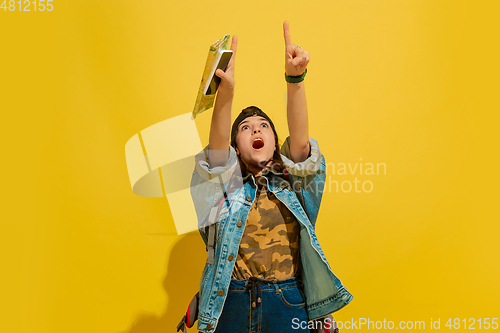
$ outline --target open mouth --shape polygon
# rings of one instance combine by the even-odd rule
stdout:
[[[262,139],[261,138],[257,138],[253,141],[252,146],[253,148],[257,150],[262,148],[263,146],[264,148],[264,143]]]

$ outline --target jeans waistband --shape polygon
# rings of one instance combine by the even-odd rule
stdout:
[[[251,278],[243,280],[238,280],[232,279],[229,287],[229,291],[249,291],[250,295],[251,304],[252,308],[256,308],[260,305],[262,301],[261,296],[261,291],[275,291],[277,295],[281,289],[297,287],[301,284],[300,280],[294,277],[289,278],[285,279],[265,279],[253,277],[249,277]]]
[[[266,279],[251,277],[252,278],[241,280],[232,279],[229,288],[231,290],[246,290],[248,285],[249,285],[251,280],[258,281],[261,286],[265,285],[269,286],[265,289],[270,289],[274,290],[276,284],[280,288],[293,287],[302,285],[300,280],[295,277],[284,279]]]

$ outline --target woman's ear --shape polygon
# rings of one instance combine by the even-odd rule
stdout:
[[[235,149],[238,156],[239,156],[240,153],[237,147]]]

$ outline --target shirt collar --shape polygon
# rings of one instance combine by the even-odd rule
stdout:
[[[270,168],[266,168],[266,169],[262,171],[261,176],[268,176],[271,174],[277,175],[278,176],[282,176],[283,174],[283,172],[275,171],[274,169]],[[244,176],[242,177],[240,176],[236,176],[239,178],[243,180],[246,180],[253,174],[249,172],[246,172],[248,173]]]

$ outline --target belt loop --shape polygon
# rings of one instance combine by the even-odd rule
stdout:
[[[276,283],[274,283],[274,287],[275,287],[276,294],[279,294],[280,290],[278,284]]]

